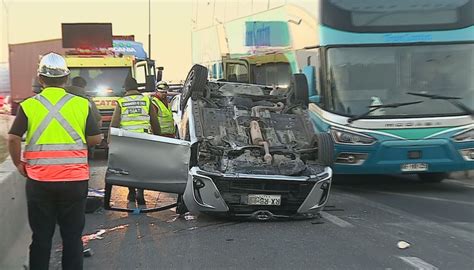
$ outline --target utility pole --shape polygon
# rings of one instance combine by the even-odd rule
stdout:
[[[148,40],[148,45],[149,53],[148,51],[149,56],[147,57],[152,58],[151,53],[152,52],[151,49],[151,41],[152,43],[151,38],[151,0],[149,0],[148,3],[149,19],[148,17],[149,23]]]
[[[9,25],[10,27],[9,18],[9,10],[7,5],[6,0],[2,0],[2,9],[4,9],[5,15],[5,26],[6,34],[5,32],[6,38],[6,50],[7,56],[6,54],[5,59],[8,59],[9,49],[8,47],[10,42],[10,32]],[[0,44],[0,50],[2,50],[3,44]],[[3,26],[0,30],[2,32],[4,31]],[[3,18],[1,22],[3,25]]]

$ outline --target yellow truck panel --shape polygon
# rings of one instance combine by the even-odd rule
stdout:
[[[133,57],[84,57],[66,56],[66,62],[69,67],[133,67]]]

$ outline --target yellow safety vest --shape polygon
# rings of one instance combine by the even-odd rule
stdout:
[[[149,113],[150,101],[149,97],[140,94],[136,94],[123,97],[117,100],[121,110],[121,115],[120,128],[130,131],[140,133],[151,133],[150,118]]]
[[[155,106],[156,106],[158,110],[157,115],[160,126],[161,133],[162,135],[166,135],[175,134],[175,127],[172,112],[161,100],[156,97],[153,97],[152,101]]]
[[[89,179],[89,167],[87,161],[87,147],[85,137],[85,131],[86,123],[89,111],[89,100],[69,94],[63,88],[47,87],[39,94],[22,102],[21,106],[28,120],[28,126],[25,151],[23,155],[26,161],[26,169],[28,176],[32,179],[42,181],[80,181]]]

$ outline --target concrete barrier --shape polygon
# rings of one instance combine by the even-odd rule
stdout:
[[[8,159],[0,165],[0,240],[0,269],[23,269],[27,263],[28,253],[28,247],[31,240],[31,232],[28,224],[27,213],[27,208],[25,188],[25,178],[20,175],[11,161]]]

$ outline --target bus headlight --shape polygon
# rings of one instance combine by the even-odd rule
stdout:
[[[466,161],[474,161],[474,148],[469,148],[471,149],[464,149],[460,150],[460,153]]]
[[[465,142],[474,141],[474,129],[470,129],[466,131],[463,131],[453,136],[453,139],[457,142]]]
[[[371,145],[375,143],[376,139],[372,137],[367,135],[343,130],[334,128],[331,129],[331,134],[333,138],[336,143],[345,144],[366,145]]]

